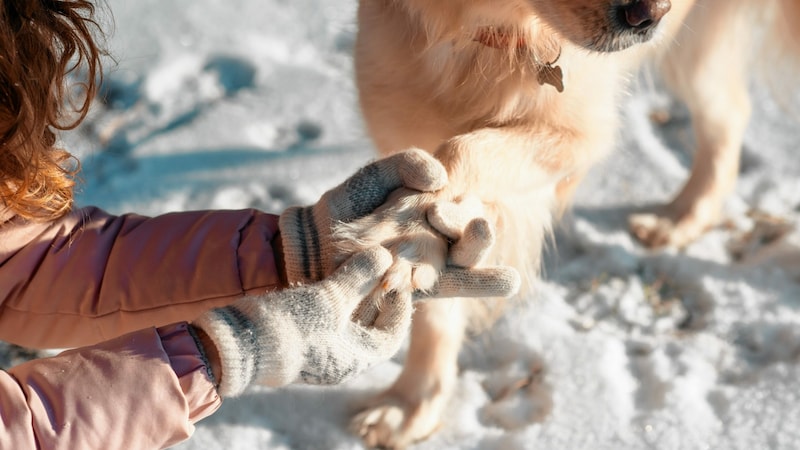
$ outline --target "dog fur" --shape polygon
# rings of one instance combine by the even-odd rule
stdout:
[[[684,246],[717,222],[725,199],[735,185],[743,136],[751,110],[747,87],[751,57],[755,52],[755,20],[765,24],[770,48],[800,55],[796,31],[800,25],[800,3],[793,0],[638,0],[360,0],[355,58],[360,99],[368,130],[383,155],[417,147],[433,153],[447,168],[450,181],[444,191],[384,209],[381,219],[398,224],[394,228],[376,227],[374,223],[351,223],[344,234],[359,245],[385,241],[388,233],[409,233],[408,221],[416,221],[424,233],[425,207],[438,199],[457,200],[467,194],[480,197],[498,233],[492,262],[514,265],[522,274],[537,274],[542,246],[554,217],[568,205],[574,189],[592,165],[612,148],[618,124],[616,108],[630,75],[646,60],[653,61],[677,96],[686,103],[693,119],[697,145],[691,176],[679,194],[657,214],[631,216],[631,231],[647,246]],[[417,308],[404,369],[393,385],[353,419],[352,428],[370,446],[402,448],[435,432],[457,376],[456,360],[469,323],[479,319],[486,324],[493,316],[486,303],[453,299],[424,303]],[[640,1],[671,8],[656,26],[634,32],[618,25],[620,8]],[[425,260],[426,248],[401,248],[409,260]]]

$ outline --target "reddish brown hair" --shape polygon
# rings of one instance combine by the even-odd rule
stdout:
[[[85,117],[102,75],[100,57],[103,53],[94,41],[94,35],[100,31],[94,16],[96,6],[85,0],[3,0],[0,9],[0,177],[0,197],[5,207],[20,216],[32,219],[52,219],[65,214],[72,207],[74,178],[79,166],[69,153],[56,147],[55,131],[75,128]],[[67,78],[78,75],[86,81],[68,86]]]

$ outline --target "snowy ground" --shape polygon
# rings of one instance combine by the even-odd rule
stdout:
[[[729,225],[713,231],[685,251],[645,252],[625,231],[625,216],[636,208],[668,199],[686,177],[692,136],[686,114],[658,89],[641,82],[623,106],[626,124],[617,152],[589,176],[556,236],[556,249],[548,254],[545,279],[537,293],[463,350],[458,388],[439,433],[415,449],[599,449],[800,448],[800,283],[800,235],[796,226],[800,204],[800,161],[794,154],[800,133],[775,105],[760,101],[748,133],[738,194],[728,203]],[[148,214],[190,209],[254,207],[278,213],[289,204],[309,203],[374,156],[359,117],[351,74],[351,49],[354,37],[354,0],[110,1],[116,29],[109,42],[118,65],[107,67],[107,104],[98,106],[83,128],[63,138],[83,160],[85,183],[79,195],[80,205],[95,204],[117,213],[132,211]],[[178,449],[354,449],[362,446],[344,430],[349,416],[358,405],[393,380],[400,368],[402,355],[344,386],[333,388],[294,387],[277,391],[257,389],[241,398],[226,401],[217,414],[199,424],[193,438]],[[508,382],[531,372],[531,366],[542,370],[532,386],[499,399],[496,395]],[[672,120],[664,125],[653,125],[648,116],[655,107],[672,110]]]

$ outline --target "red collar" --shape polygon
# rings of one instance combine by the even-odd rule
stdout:
[[[490,27],[479,28],[472,40],[488,47],[501,50],[506,49],[513,48],[518,51],[523,51],[527,49],[526,40],[522,37],[514,35],[503,28]],[[563,73],[561,68],[556,63],[560,58],[560,48],[559,53],[552,62],[537,62],[538,71],[537,76],[540,85],[548,84],[552,86],[560,93],[564,91],[563,77]]]
[[[521,37],[515,36],[503,29],[489,26],[481,28],[477,31],[473,39],[474,41],[495,49],[506,49],[510,47],[514,47],[519,50],[527,47],[525,40]],[[516,41],[515,46],[512,40]]]

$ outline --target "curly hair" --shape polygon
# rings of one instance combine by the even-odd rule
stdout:
[[[74,128],[85,118],[102,76],[100,57],[105,54],[94,41],[94,32],[101,33],[100,27],[94,18],[95,6],[86,0],[3,0],[0,10],[0,177],[0,198],[5,209],[28,219],[45,220],[57,218],[69,211],[73,203],[73,188],[79,164],[67,151],[56,147],[56,131]],[[68,80],[78,75],[85,81],[69,84]]]

